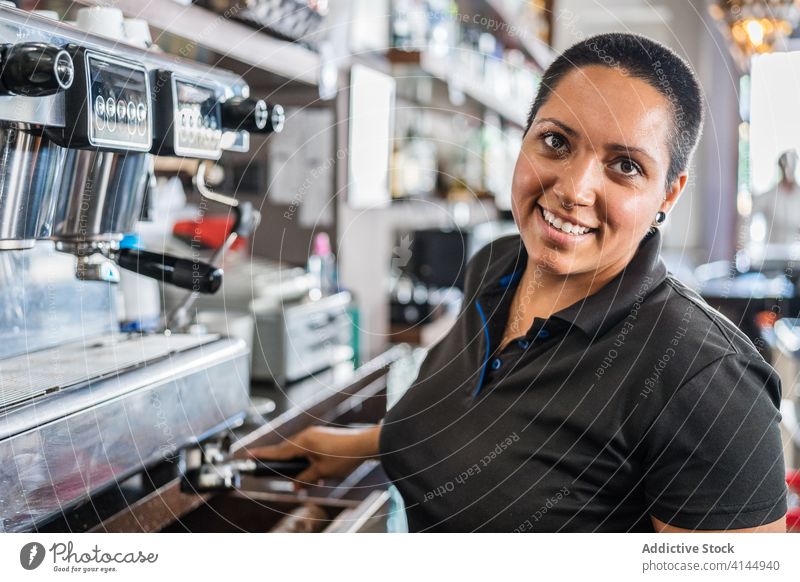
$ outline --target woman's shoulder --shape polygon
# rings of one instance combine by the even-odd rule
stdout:
[[[737,355],[762,360],[760,354],[750,338],[731,320],[709,304],[695,291],[669,272],[663,283],[653,294],[650,301],[646,302],[649,311],[664,325],[658,327],[674,329],[675,333],[681,335],[682,347],[687,350],[696,350],[699,360],[713,360],[730,355]],[[663,339],[665,334],[659,334]]]
[[[774,411],[779,407],[781,395],[780,381],[774,369],[765,361],[752,341],[728,318],[706,302],[699,294],[669,273],[661,284],[645,301],[640,312],[641,326],[637,326],[638,353],[644,355],[640,361],[646,372],[643,388],[637,386],[640,396],[651,402],[661,402],[661,406],[653,406],[646,416],[651,419],[660,414],[663,407],[675,399],[690,407],[702,399],[727,402],[732,406],[746,406],[756,400],[762,401]]]

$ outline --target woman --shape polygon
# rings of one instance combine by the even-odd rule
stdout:
[[[670,531],[707,530],[785,531],[785,483],[779,428],[780,384],[775,373],[736,327],[668,273],[659,257],[660,227],[686,185],[689,161],[702,125],[702,94],[693,73],[679,57],[658,43],[626,33],[592,37],[568,49],[547,70],[530,115],[513,182],[513,213],[522,236],[506,237],[484,248],[469,262],[463,311],[451,332],[430,351],[414,384],[378,427],[354,430],[314,427],[278,445],[251,451],[254,456],[268,458],[310,457],[312,464],[298,479],[304,482],[346,474],[366,457],[378,458],[404,498],[411,531]]]

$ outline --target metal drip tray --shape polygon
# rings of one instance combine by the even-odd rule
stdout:
[[[101,340],[47,350],[0,362],[3,386],[15,386],[16,404],[0,412],[0,532],[27,531],[139,471],[174,458],[176,452],[242,423],[249,403],[249,354],[245,341],[212,335],[134,336],[115,335]],[[5,403],[13,402],[10,395],[3,390]]]
[[[0,409],[4,409],[40,396],[93,380],[122,373],[168,357],[172,354],[200,346],[219,338],[215,335],[174,335],[168,336],[160,335],[117,335],[105,336],[92,341],[68,344],[15,357],[0,361]]]

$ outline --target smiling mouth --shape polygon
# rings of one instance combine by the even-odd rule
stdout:
[[[563,220],[541,206],[537,205],[545,222],[550,226],[555,229],[566,234],[577,237],[589,234],[597,231],[597,229],[582,226]]]

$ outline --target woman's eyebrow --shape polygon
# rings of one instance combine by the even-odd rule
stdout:
[[[643,148],[621,144],[611,143],[613,144],[606,144],[605,149],[613,152],[624,153],[629,154],[634,153],[638,154],[647,158],[652,162],[654,162],[654,158]]]
[[[537,125],[542,123],[547,122],[551,123],[557,126],[568,135],[575,138],[578,134],[578,132],[562,122],[556,119],[552,118],[543,118],[537,122]]]

